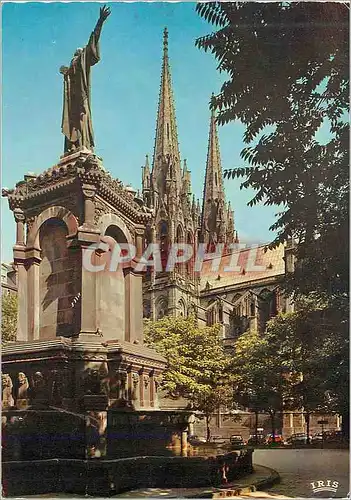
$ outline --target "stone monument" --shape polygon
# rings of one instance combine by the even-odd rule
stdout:
[[[17,225],[14,259],[18,274],[18,324],[17,339],[2,349],[3,372],[6,376],[3,409],[17,406],[12,395],[12,381],[18,380],[17,407],[8,417],[24,411],[31,428],[38,428],[30,415],[47,412],[48,427],[55,411],[78,420],[67,432],[78,432],[85,445],[86,457],[105,455],[107,449],[109,455],[118,454],[123,448],[128,455],[138,454],[138,423],[153,429],[154,442],[165,445],[165,435],[184,427],[179,415],[165,414],[159,410],[158,391],[160,377],[166,365],[165,359],[143,344],[142,305],[142,272],[135,269],[144,248],[145,228],[151,216],[133,190],[126,188],[106,171],[100,158],[94,153],[90,101],[90,69],[99,59],[99,39],[102,26],[111,11],[102,6],[99,19],[86,47],[76,52],[69,68],[61,68],[64,78],[64,106],[62,128],[65,138],[65,151],[58,163],[39,175],[27,174],[13,189],[2,192],[7,198]],[[101,270],[110,257],[111,245],[129,243],[136,247],[136,257],[115,271]],[[79,419],[86,423],[83,436]],[[143,439],[144,449],[152,441]]]

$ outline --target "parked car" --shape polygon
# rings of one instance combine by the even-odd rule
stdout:
[[[192,446],[196,446],[197,445],[206,443],[206,438],[195,435],[193,435],[188,437],[188,441]]]
[[[228,443],[228,437],[227,439],[220,436],[212,436],[211,441],[211,442],[216,444],[220,444],[220,445]]]
[[[294,445],[303,444],[307,444],[307,434],[305,433],[297,433],[293,434],[287,439],[287,443],[290,444]],[[310,442],[312,442],[312,436],[310,436]]]
[[[248,445],[252,446],[257,444],[260,445],[265,444],[266,442],[265,436],[262,434],[257,434],[257,440],[255,434],[253,434],[249,436]]]
[[[230,444],[233,446],[245,446],[245,442],[242,436],[240,435],[232,435],[230,438]]]
[[[342,441],[343,436],[341,431],[333,430],[329,431],[324,432],[324,437],[325,441],[330,442],[338,442]]]
[[[266,440],[265,440],[267,445],[275,444],[279,444],[280,445],[284,444],[284,440],[282,435],[280,434],[275,434],[274,437],[274,442],[273,439],[273,434],[269,434],[266,436]]]
[[[322,432],[318,433],[317,433],[313,435],[312,436],[312,441],[313,443],[318,442],[320,442],[324,440],[324,437]]]

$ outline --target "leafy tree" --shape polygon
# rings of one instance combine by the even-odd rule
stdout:
[[[329,367],[327,385],[331,385],[338,405],[343,411],[344,431],[348,430],[348,405],[349,231],[349,127],[348,119],[349,101],[349,24],[347,6],[342,3],[283,2],[277,3],[252,3],[210,2],[196,5],[197,13],[219,29],[195,41],[197,46],[212,53],[218,62],[218,68],[227,77],[218,95],[213,98],[211,106],[218,109],[218,123],[223,124],[239,119],[245,126],[244,141],[246,145],[241,154],[247,165],[224,172],[229,177],[243,177],[242,187],[254,189],[256,193],[249,205],[263,204],[279,206],[280,210],[271,229],[277,232],[271,247],[291,239],[295,242],[296,265],[294,272],[288,275],[284,287],[297,299],[312,293],[325,302],[323,313],[310,310],[307,314],[309,327],[311,317],[317,321],[314,333],[324,348],[324,365]],[[310,375],[311,385],[317,386],[319,381]]]
[[[212,415],[221,405],[230,406],[232,397],[227,370],[230,361],[224,352],[224,347],[219,335],[219,326],[199,328],[195,317],[165,317],[157,321],[146,320],[144,330],[146,344],[152,347],[158,352],[166,357],[168,363],[167,368],[163,375],[163,388],[168,396],[172,398],[185,397],[189,402],[189,407],[200,412],[206,418],[207,440],[210,440],[210,423]]]
[[[287,379],[284,377],[285,369],[281,363],[276,351],[276,345],[267,337],[263,335],[259,335],[256,331],[247,331],[236,340],[235,345],[235,352],[232,361],[231,369],[235,395],[239,403],[255,412],[257,417],[259,412],[264,412],[270,415],[272,431],[273,441],[275,440],[276,424],[276,414],[282,410],[283,400]]]
[[[329,313],[328,302],[322,300],[315,294],[307,298],[300,298],[296,304],[296,310],[290,313],[280,314],[268,322],[265,335],[269,343],[276,345],[276,351],[280,361],[288,370],[288,383],[285,398],[285,407],[292,409],[303,409],[305,413],[307,434],[309,437],[309,430],[310,414],[314,412],[337,412],[343,415],[347,412],[347,401],[348,371],[346,365],[347,354],[345,344],[340,342],[340,336],[338,331],[333,330],[333,323],[328,323]],[[341,361],[341,365],[337,366],[337,360]]]
[[[242,151],[242,158],[252,166],[233,170],[233,175],[247,177],[242,186],[258,190],[250,205],[263,202],[267,205],[281,205],[284,209],[271,229],[280,230],[274,244],[286,241],[289,236],[297,236],[303,240],[311,238],[326,226],[333,230],[347,222],[348,192],[348,122],[347,117],[349,98],[348,25],[347,7],[343,4],[293,3],[255,4],[251,3],[212,2],[197,4],[198,13],[213,24],[220,27],[218,31],[196,40],[198,46],[213,53],[218,62],[218,69],[228,74],[228,80],[224,83],[218,96],[214,97],[212,105],[219,109],[218,122],[222,124],[238,119],[246,126],[244,140],[249,146]],[[326,144],[318,143],[315,136],[321,125],[330,130]]]
[[[2,316],[1,315],[2,340],[2,344],[16,339],[17,325],[17,305],[18,303],[16,294],[6,294],[2,294],[1,302]]]
[[[329,327],[322,329],[328,310],[328,303],[319,299],[315,295],[308,298],[300,299],[294,312],[280,314],[268,322],[264,334],[260,335],[250,331],[242,335],[236,342],[232,368],[237,397],[240,402],[256,413],[262,411],[270,414],[273,434],[276,415],[280,410],[304,410],[307,434],[309,437],[310,415],[316,412],[336,412],[344,414],[346,403],[345,399],[347,379],[347,371],[343,372],[343,377],[335,375],[335,367],[330,363],[330,358],[341,357],[337,343],[339,336],[331,331]]]

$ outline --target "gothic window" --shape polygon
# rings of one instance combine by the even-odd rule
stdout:
[[[233,338],[234,337],[236,337],[242,333],[241,330],[240,316],[236,313],[238,312],[235,308],[231,313],[229,317],[229,332],[230,330],[229,336]]]
[[[186,307],[184,302],[181,298],[178,302],[178,307],[179,315],[183,317],[186,317]]]
[[[220,323],[223,323],[223,306],[221,302],[218,307],[218,319]]]
[[[207,326],[212,326],[217,323],[217,315],[216,304],[211,304],[208,308],[206,312],[206,322]]]
[[[215,172],[215,186],[218,186],[218,179],[217,172]]]
[[[160,296],[156,303],[156,320],[161,319],[168,314],[168,303],[167,298],[162,296],[161,298]]]
[[[167,236],[168,234],[168,225],[166,221],[162,220],[160,223],[160,235],[163,236]]]
[[[179,225],[177,229],[176,238],[176,242],[179,243],[183,243],[184,241],[183,230],[181,226]],[[185,263],[177,263],[176,266],[176,270],[181,274],[183,274],[185,267]],[[182,252],[183,251],[178,251],[178,255],[180,255]]]
[[[255,303],[252,299],[250,306],[250,316],[253,317],[255,316]]]
[[[193,279],[194,277],[194,267],[195,253],[193,237],[191,232],[189,230],[187,240],[188,245],[191,245],[193,250],[192,256],[190,258],[187,262],[186,265],[187,274],[190,279]]]
[[[161,259],[162,269],[165,270],[166,268],[168,257],[168,226],[167,222],[163,220],[164,221],[161,221],[159,225],[160,249]]]

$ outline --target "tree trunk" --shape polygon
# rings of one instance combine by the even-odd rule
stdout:
[[[257,447],[258,445],[258,412],[256,409],[255,414],[255,443]]]
[[[276,412],[272,411],[270,413],[271,422],[272,434],[272,443],[275,443],[275,413]]]
[[[211,417],[210,415],[206,415],[205,419],[206,423],[206,439],[208,443],[210,440],[211,435],[210,426]]]
[[[307,440],[307,444],[310,444],[310,412],[306,411],[304,417],[305,415],[306,428]]]

